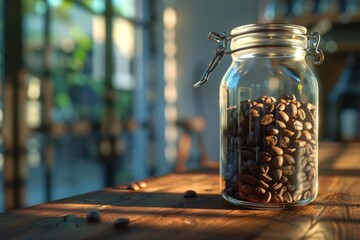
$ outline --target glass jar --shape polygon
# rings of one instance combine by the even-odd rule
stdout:
[[[214,41],[223,43],[217,49],[215,57],[209,66],[203,77],[194,87],[198,86],[206,82],[216,65],[225,54],[231,54],[233,60],[222,80],[220,87],[220,176],[221,194],[228,201],[233,204],[245,207],[259,209],[280,209],[306,205],[315,199],[318,189],[318,86],[316,78],[306,63],[305,58],[307,53],[314,56],[314,61],[317,65],[323,61],[323,54],[318,48],[320,37],[317,33],[307,34],[306,28],[301,26],[285,24],[252,24],[238,27],[232,30],[231,34],[221,33],[210,33],[209,38]]]

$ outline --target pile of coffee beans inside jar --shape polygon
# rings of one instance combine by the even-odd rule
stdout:
[[[232,106],[229,110],[227,126],[223,132],[226,143],[225,163],[222,167],[222,173],[225,182],[223,192],[229,196],[244,201],[264,203],[291,203],[313,198],[315,197],[317,185],[317,152],[316,128],[316,109],[313,104],[297,101],[293,94],[283,95],[277,99],[270,96],[262,96],[255,100],[246,100],[241,102],[240,106]]]

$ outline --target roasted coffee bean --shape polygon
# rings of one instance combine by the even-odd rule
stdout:
[[[307,130],[311,130],[313,128],[313,124],[312,124],[309,122],[304,122],[303,126],[304,124],[304,129]]]
[[[266,125],[265,126],[270,124],[271,123],[275,120],[274,117],[274,115],[272,114],[267,114],[263,116],[260,121],[262,125]]]
[[[251,170],[254,170],[259,169],[259,166],[255,160],[250,160],[246,162],[246,167]]]
[[[283,111],[278,111],[278,116],[279,120],[285,123],[289,121],[289,116]]]
[[[279,141],[281,147],[284,148],[288,148],[290,142],[290,138],[286,136],[282,136]]]
[[[270,188],[269,187],[269,185],[264,181],[260,179],[258,181],[258,185],[263,188],[266,189]]]
[[[291,194],[288,192],[286,192],[286,194],[285,192],[283,196],[284,202],[289,203],[291,203],[293,200]]]
[[[276,121],[274,122],[276,127],[280,128],[281,129],[285,129],[286,128],[286,124],[282,121],[278,120],[274,120]]]
[[[129,218],[119,218],[115,220],[113,224],[114,227],[118,229],[126,229],[129,225],[130,221]]]
[[[297,114],[299,119],[303,121],[306,117],[306,114],[304,110],[302,109],[298,109],[298,110]]]
[[[147,187],[147,183],[143,181],[139,181],[138,183],[137,181],[137,185],[141,188],[143,188]]]
[[[308,199],[311,195],[311,192],[310,191],[306,191],[305,193],[304,191],[303,198],[304,200]]]
[[[91,211],[87,212],[86,219],[87,222],[98,222],[102,219],[101,218],[99,211],[95,210],[89,210]]]
[[[197,195],[196,191],[192,190],[188,190],[184,192],[183,197],[186,198],[196,198],[197,196]]]
[[[293,194],[292,197],[295,202],[300,201],[302,196],[302,192],[300,190],[296,190]]]
[[[271,186],[272,189],[276,191],[280,189],[282,187],[282,183],[278,182],[280,183],[276,183]]]
[[[293,139],[297,140],[300,139],[301,135],[301,131],[295,131],[295,135],[294,133]]]
[[[136,191],[140,189],[140,186],[139,185],[135,183],[130,183],[132,184],[128,185],[127,189]]]
[[[277,203],[281,203],[285,201],[284,200],[283,197],[279,194],[273,194],[271,198],[271,202]]]
[[[282,111],[284,111],[286,107],[286,105],[285,104],[280,102],[277,106],[276,105],[277,110]]]
[[[270,202],[271,198],[271,194],[268,190],[262,197],[262,202],[266,203]]]
[[[283,155],[283,150],[281,148],[274,146],[270,146],[272,147],[268,148],[268,152],[272,155],[274,156],[278,156]]]
[[[271,155],[267,152],[262,152],[258,154],[259,161],[262,162],[269,162],[271,159]]]
[[[267,133],[270,135],[277,135],[279,134],[279,130],[278,127],[275,126],[271,124],[272,125],[268,125],[266,128]]]
[[[294,191],[295,190],[295,186],[289,182],[286,184],[288,190],[290,191]]]
[[[265,194],[266,190],[264,188],[258,187],[256,188],[255,189],[255,193],[263,195],[261,194]]]
[[[305,146],[306,145],[306,141],[300,140],[295,140],[294,142],[294,146],[297,148],[301,148]]]
[[[257,194],[248,194],[246,198],[248,201],[253,202],[260,202],[260,198],[261,199],[259,195]]]
[[[282,176],[282,170],[280,169],[276,169],[275,174],[275,178],[276,180],[280,180]]]
[[[311,138],[311,134],[306,130],[303,130],[302,133],[301,139],[306,141],[310,141],[312,137]]]
[[[255,185],[257,182],[257,178],[255,176],[247,174],[244,174],[243,178],[244,182],[245,182],[251,185]]]
[[[252,193],[254,191],[253,187],[249,185],[244,184],[240,186],[239,192],[247,194]]]
[[[288,165],[294,165],[295,163],[295,159],[289,154],[284,154],[283,156]]]
[[[264,106],[263,110],[265,114],[267,114],[272,113],[275,107],[273,103],[268,103]]]
[[[285,112],[286,112],[289,117],[294,118],[297,114],[298,111],[297,108],[296,104],[292,103],[290,103],[286,108]]]
[[[265,163],[261,165],[260,168],[261,173],[266,174],[268,173],[269,169],[269,165]]]
[[[301,122],[297,120],[296,119],[293,123],[293,129],[299,131],[303,130],[303,126],[302,122]]]
[[[296,150],[296,148],[289,148],[285,149],[286,154],[287,153],[291,153],[290,154],[295,152]]]
[[[279,194],[283,196],[287,190],[287,187],[286,186],[282,186],[279,192]]]
[[[294,94],[284,94],[280,96],[280,99],[289,100],[296,100],[296,98]]]
[[[282,168],[283,174],[290,176],[291,176],[295,174],[295,167],[291,166],[286,166]]]
[[[272,178],[270,177],[266,174],[260,174],[259,177],[260,175],[260,179],[266,182],[268,182],[272,181]]]
[[[303,182],[306,181],[307,177],[305,173],[304,172],[300,172],[296,177],[299,182]]]
[[[280,179],[280,182],[283,183],[283,184],[288,182],[288,178],[283,175],[282,175]]]
[[[287,136],[288,137],[292,137],[295,133],[294,132],[287,129],[284,129],[283,131],[283,135]]]
[[[265,139],[265,146],[275,146],[277,144],[277,140],[278,141],[276,136],[270,135],[268,136],[266,136]]]
[[[282,167],[283,163],[283,156],[276,156],[272,161],[273,165],[278,168]]]

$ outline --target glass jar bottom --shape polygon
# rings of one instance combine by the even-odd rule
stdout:
[[[221,192],[222,197],[230,203],[234,205],[250,209],[259,210],[274,210],[293,209],[299,207],[305,206],[312,202],[316,197],[316,195],[314,195],[306,199],[294,202],[288,203],[262,203],[245,201],[234,198],[230,196],[224,192]]]

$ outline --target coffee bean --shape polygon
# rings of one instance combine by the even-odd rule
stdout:
[[[285,201],[284,200],[283,197],[279,194],[273,194],[271,200],[271,202],[277,203],[281,203]]]
[[[301,148],[305,146],[306,144],[306,142],[302,140],[295,140],[294,142],[294,146],[297,148]]]
[[[269,185],[264,181],[260,179],[258,181],[259,186],[265,189],[268,189],[269,187]]]
[[[260,168],[261,173],[266,174],[268,173],[269,169],[269,165],[265,163],[261,165]]]
[[[286,112],[289,117],[294,118],[297,114],[298,111],[297,108],[296,104],[292,103],[290,103],[286,108],[285,112]]]
[[[119,218],[115,220],[113,224],[115,228],[120,229],[126,229],[128,226],[130,222],[129,218]]]
[[[255,189],[255,193],[260,194],[261,194],[261,195],[266,193],[266,190],[264,188],[258,187],[256,188]]]
[[[288,182],[288,178],[283,175],[282,175],[280,179],[280,182],[283,183],[287,183]]]
[[[292,137],[295,133],[294,132],[287,129],[284,129],[283,131],[283,135],[287,136],[288,137]]]
[[[184,192],[183,197],[186,198],[196,198],[197,196],[197,195],[196,191],[192,190],[188,190]]]
[[[277,144],[277,140],[278,141],[276,136],[270,135],[268,136],[266,136],[265,139],[265,146],[275,146]]]
[[[260,202],[260,196],[257,194],[248,194],[246,198],[248,201],[253,202]]]
[[[280,99],[289,100],[296,100],[296,98],[294,94],[284,94],[280,96]]]
[[[272,114],[268,114],[264,115],[260,121],[262,125],[266,125],[264,126],[268,125],[274,121],[275,119],[274,120],[274,115]]]
[[[143,188],[147,187],[147,183],[143,181],[139,181],[138,183],[137,181],[137,185],[141,188]]]
[[[288,164],[289,165],[294,165],[295,163],[295,159],[289,154],[284,154],[283,156],[285,160]]]
[[[286,113],[282,111],[278,111],[278,117],[280,121],[285,122],[285,123],[289,121],[289,117]]]
[[[140,186],[139,185],[135,183],[130,183],[132,184],[128,185],[127,189],[136,191],[140,189]]]
[[[295,167],[291,166],[286,166],[282,168],[283,174],[290,176],[291,176],[295,174]]]
[[[254,191],[253,187],[249,185],[244,184],[240,186],[239,192],[247,194],[252,193]]]
[[[260,114],[258,110],[254,109],[250,109],[250,114],[249,118],[256,118],[260,116]]]
[[[272,181],[272,178],[265,174],[260,174],[260,179],[264,181],[264,182],[268,182]]]
[[[297,140],[300,139],[301,135],[301,131],[295,131],[295,135],[294,133],[293,139]]]
[[[283,103],[279,103],[276,107],[276,109],[280,111],[284,111],[286,107],[287,106]]]
[[[254,170],[259,169],[259,166],[255,160],[250,160],[246,162],[246,167],[251,170]]]
[[[258,154],[259,161],[262,162],[269,162],[271,159],[271,155],[267,152],[262,152]]]
[[[279,192],[279,194],[283,196],[287,190],[287,187],[286,186],[282,186]]]
[[[264,107],[263,109],[264,113],[268,114],[273,112],[274,108],[275,108],[273,103],[267,103]]]
[[[293,129],[300,131],[303,130],[303,125],[300,121],[296,120],[293,122]]]
[[[278,120],[275,120],[275,126],[281,129],[285,129],[286,128],[286,124],[282,121]]]
[[[311,130],[313,126],[312,123],[308,122],[304,122],[303,126],[304,124],[304,129],[307,130]]]
[[[288,148],[284,150],[286,151],[284,152],[289,153],[293,153],[298,149],[294,148]]]
[[[262,197],[262,202],[266,203],[270,202],[272,196],[270,192],[268,190],[266,193],[265,191],[265,195],[264,193]]]
[[[298,109],[298,110],[297,114],[299,119],[302,120],[304,120],[306,118],[306,114],[304,110],[302,109]]]
[[[257,182],[257,178],[255,176],[247,174],[244,174],[243,178],[244,182],[245,182],[251,185],[255,185]]]
[[[270,154],[274,156],[278,156],[283,155],[283,150],[280,148],[275,146],[271,146],[268,150]]]
[[[271,186],[272,189],[276,191],[277,190],[278,190],[282,187],[282,183],[278,182],[280,183],[276,183]]]
[[[275,174],[275,178],[276,180],[280,180],[282,176],[282,170],[280,169],[276,169]]]
[[[290,142],[290,138],[286,136],[283,136],[281,137],[279,142],[281,147],[286,148],[288,147]]]
[[[276,156],[272,161],[273,165],[278,168],[282,167],[283,163],[283,156]]]
[[[305,193],[304,191],[303,198],[304,200],[308,199],[311,195],[311,192],[310,191],[306,191]]]
[[[279,129],[275,126],[271,124],[272,125],[268,125],[266,128],[267,133],[270,135],[277,135],[279,133]]]
[[[292,197],[295,202],[300,201],[302,196],[302,192],[300,190],[296,190],[293,194]]]
[[[91,210],[87,213],[86,217],[86,221],[89,222],[98,222],[102,219],[101,218],[99,211],[95,210]]]
[[[304,130],[302,131],[302,135],[301,139],[303,140],[310,141],[312,137],[311,138],[311,134],[306,130]]]
[[[286,192],[286,194],[285,192],[283,196],[284,202],[289,203],[291,203],[293,200],[291,194],[288,192]]]

